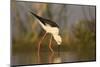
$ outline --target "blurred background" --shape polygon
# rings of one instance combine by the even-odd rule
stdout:
[[[95,61],[96,59],[96,7],[91,5],[76,5],[66,4],[48,3],[30,2],[19,1],[11,0],[11,41],[11,64],[14,65],[20,65],[33,64],[37,64],[56,63],[73,62],[86,61]],[[40,56],[37,56],[37,47],[38,43],[45,32],[41,27],[36,20],[30,13],[30,11],[32,11],[36,14],[44,18],[50,19],[51,20],[58,24],[60,28],[60,34],[62,38],[62,42],[63,41],[59,49],[57,44],[54,39],[52,42],[52,47],[54,51],[54,54],[50,53],[50,51],[48,47],[49,39],[50,39],[50,35],[46,35],[48,36],[44,39],[42,45],[41,43],[41,47]],[[38,61],[39,59],[39,63]]]

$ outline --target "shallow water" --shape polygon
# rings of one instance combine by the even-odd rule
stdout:
[[[84,55],[83,54],[81,58],[81,56],[78,52],[70,51],[62,52],[58,51],[60,52],[55,51],[54,53],[50,52],[47,51],[47,52],[40,51],[39,54],[36,52],[26,52],[28,53],[25,52],[21,53],[23,52],[16,53],[15,52],[13,56],[12,54],[11,63],[13,65],[20,65],[35,64],[43,64],[52,63],[56,63],[71,62],[83,61],[87,61],[96,60],[93,58],[91,59]]]

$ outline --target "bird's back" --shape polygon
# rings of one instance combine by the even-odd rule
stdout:
[[[49,25],[52,27],[58,27],[59,29],[59,26],[54,22],[48,19],[40,18],[40,21],[43,22],[44,25],[48,24]],[[45,21],[44,22],[44,20],[45,20]]]

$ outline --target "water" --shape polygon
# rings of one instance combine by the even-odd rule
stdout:
[[[32,52],[34,53],[30,52],[24,53],[17,53],[12,56],[12,62],[10,62],[14,65],[21,65],[34,64],[39,64],[52,63],[57,63],[70,62],[74,62],[82,60],[80,58],[79,60],[79,55],[78,54],[74,52],[69,51],[67,52],[53,52],[55,53],[47,52],[40,52],[39,56],[38,57],[37,53]]]
[[[51,63],[49,64],[54,63],[63,63],[67,62],[65,63],[69,62],[67,63],[71,62],[84,61],[94,61],[96,59],[95,54],[95,52],[88,50],[90,51],[85,51],[86,49],[82,51],[67,50],[60,50],[62,49],[58,50],[54,50],[54,52],[50,52],[49,48],[48,50],[46,49],[41,49],[38,53],[36,48],[36,50],[29,49],[25,49],[21,51],[20,50],[16,52],[17,51],[13,51],[11,58],[11,64],[14,65],[20,65],[35,64],[46,64]]]

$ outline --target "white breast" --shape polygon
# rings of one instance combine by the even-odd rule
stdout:
[[[58,45],[60,45],[62,42],[61,36],[59,34],[59,29],[56,27],[52,27],[48,25],[47,24],[45,28],[46,32],[47,32],[52,34],[54,38]]]
[[[47,33],[55,34],[59,34],[59,29],[56,27],[51,27],[50,25],[46,24],[47,25],[43,28],[45,29]]]

